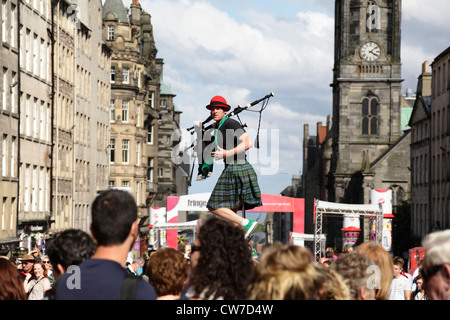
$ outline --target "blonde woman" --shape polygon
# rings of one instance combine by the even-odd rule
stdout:
[[[44,293],[51,288],[50,280],[47,275],[47,271],[44,263],[40,262],[36,262],[33,268],[36,279],[28,280],[30,281],[25,280],[24,285],[25,283],[25,289],[28,295],[28,300],[44,300]]]
[[[258,276],[256,281],[251,287],[251,292],[250,299],[255,300],[345,300],[349,298],[349,290],[345,285],[341,277],[333,271],[313,263],[310,251],[302,247],[289,244],[284,245],[280,243],[275,243],[264,251],[261,257],[258,267]]]
[[[358,252],[364,255],[372,261],[376,265],[379,267],[379,288],[376,288],[376,293],[375,300],[387,300],[389,295],[391,283],[393,278],[393,260],[388,252],[383,248],[381,244],[374,242],[365,242],[356,247],[355,252]]]

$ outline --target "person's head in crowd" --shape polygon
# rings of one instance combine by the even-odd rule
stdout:
[[[37,280],[38,280],[43,277],[48,277],[48,273],[46,265],[41,261],[37,261],[39,262],[34,263],[33,270]]]
[[[450,300],[450,229],[434,232],[425,237],[422,242],[425,252],[421,269],[421,274],[424,280],[423,286],[429,299],[434,300]]]
[[[133,198],[128,192],[120,190],[111,189],[102,192],[96,197],[92,205],[92,217],[91,232],[98,245],[104,247],[121,245],[126,242],[130,242],[129,253],[137,235],[138,224],[137,215],[137,206]],[[129,237],[134,237],[131,242]]]
[[[242,299],[247,299],[249,294],[248,289],[249,285],[253,282],[256,271],[254,262],[251,256],[251,251],[245,238],[242,228],[231,222],[214,216],[209,216],[199,229],[198,235],[191,249],[191,276],[189,280],[189,285],[195,299],[218,299],[222,298],[227,300]]]
[[[345,285],[331,282],[340,280],[339,275],[335,275],[336,280],[331,279],[327,270],[320,265],[314,264],[310,253],[308,249],[290,244],[284,244],[277,242],[266,248],[262,253],[258,267],[258,275],[256,280],[251,287],[251,294],[250,299],[255,300],[315,300],[338,299],[346,294],[346,290]],[[333,287],[340,288],[342,292],[335,294]]]
[[[336,272],[329,267],[321,267],[315,264],[314,267],[319,269],[319,273],[321,273],[322,279],[320,280],[322,284],[319,290],[319,294],[320,300],[350,300],[350,293],[349,289],[346,285],[343,278]],[[335,263],[333,262],[331,265]]]
[[[21,259],[21,269],[24,274],[30,273],[33,274],[33,267],[35,262],[36,262],[35,258],[31,255],[29,254],[25,254]]]
[[[83,231],[78,229],[67,229],[56,234],[54,238],[50,240],[47,246],[47,254],[51,263],[53,272],[54,272],[56,278],[67,271],[68,267],[72,265],[77,265],[89,258],[95,253],[96,244],[90,235]]]
[[[4,258],[0,258],[0,300],[27,300],[27,296],[25,290],[24,283],[17,270],[17,267],[8,260]]]
[[[341,275],[345,283],[348,287],[350,291],[350,298],[353,300],[375,300],[375,288],[372,286],[371,277],[376,275],[376,270],[371,270],[375,264],[364,255],[357,252],[353,252],[355,253],[342,255],[332,264],[331,269]]]
[[[393,274],[394,278],[398,278],[401,274],[403,269],[404,263],[404,259],[400,257],[397,256],[393,258]]]
[[[184,254],[172,248],[169,247],[156,250],[148,262],[147,269],[147,275],[150,283],[154,288],[159,299],[178,299],[182,291],[185,282],[187,281],[189,273],[189,266],[184,256]]]
[[[43,255],[41,258],[42,263],[46,265],[47,271],[52,271],[53,267],[52,266],[49,258],[48,255]]]
[[[41,252],[39,248],[38,247],[34,247],[30,253],[35,259],[37,261],[41,261]]]
[[[131,264],[131,267],[136,274],[136,275],[140,275],[142,274],[145,263],[145,260],[142,258],[137,258],[133,260]]]
[[[376,286],[380,286],[376,289],[376,300],[387,300],[389,295],[391,283],[393,278],[393,262],[392,258],[388,252],[384,249],[382,245],[376,242],[369,241],[361,244],[356,247],[354,252],[360,253],[364,255],[372,261],[379,269],[379,273],[380,279],[376,281]]]

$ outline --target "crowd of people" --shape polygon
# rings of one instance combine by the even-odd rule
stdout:
[[[83,231],[70,229],[58,233],[47,245],[46,256],[40,256],[39,252],[24,255],[17,265],[5,257],[0,257],[0,300],[117,300],[122,299],[145,300],[428,300],[450,300],[450,230],[431,233],[422,241],[426,252],[417,275],[410,275],[404,271],[404,260],[398,257],[393,258],[379,243],[365,242],[350,250],[338,254],[329,247],[323,259],[316,262],[310,250],[296,245],[276,243],[265,248],[258,260],[254,258],[243,228],[229,221],[213,215],[203,220],[188,257],[173,248],[162,248],[151,251],[146,259],[138,258],[127,264],[127,256],[137,236],[138,229],[136,204],[129,193],[117,190],[108,190],[100,194],[93,203],[91,235]]]

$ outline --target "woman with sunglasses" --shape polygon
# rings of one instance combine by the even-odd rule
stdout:
[[[42,261],[45,265],[47,269],[47,274],[50,281],[51,286],[53,286],[54,281],[54,277],[52,269],[52,265],[48,256],[47,255],[43,255],[45,256],[42,256]]]

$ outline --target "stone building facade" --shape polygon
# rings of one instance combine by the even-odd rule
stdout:
[[[9,0],[3,1],[2,24],[2,59],[5,63],[4,90],[5,108],[10,119],[5,119],[3,128],[8,128],[8,133],[4,132],[5,147],[8,172],[3,171],[5,179],[9,185],[1,193],[4,203],[2,211],[8,219],[8,232],[0,234],[0,239],[15,236],[15,242],[10,246],[30,248],[34,246],[45,246],[45,239],[49,234],[72,227],[88,230],[87,218],[90,204],[100,188],[108,188],[109,160],[107,151],[109,127],[109,49],[102,44],[101,13],[101,1],[81,1],[79,5],[66,0],[54,1],[47,0],[18,2]]]
[[[20,70],[17,88],[19,93],[18,101],[20,130],[20,136],[18,150],[18,159],[19,185],[18,194],[19,202],[17,222],[17,231],[22,241],[22,246],[31,245],[35,241],[39,241],[39,236],[33,237],[49,230],[52,210],[51,196],[52,190],[52,125],[52,38],[48,31],[52,29],[52,9],[50,1],[40,3],[31,1],[18,2],[16,10],[18,14],[16,21],[19,32],[18,42],[19,48]]]
[[[416,239],[420,239],[430,231],[430,225],[431,207],[430,202],[431,188],[430,177],[431,145],[430,141],[431,119],[431,75],[428,62],[424,62],[422,66],[422,72],[419,77],[417,86],[416,97],[412,113],[409,124],[411,128],[411,217],[412,237]]]
[[[2,42],[0,46],[0,70],[1,74],[0,89],[0,145],[1,155],[0,178],[0,246],[8,246],[16,241],[17,216],[19,199],[18,189],[19,185],[19,160],[18,156],[19,140],[20,135],[19,128],[19,73],[19,42],[17,38],[17,26],[18,12],[17,1],[2,1],[2,5],[0,8],[1,26],[0,31],[0,38]]]
[[[168,196],[187,194],[187,183],[181,183],[187,179],[179,179],[179,168],[172,158],[176,141],[173,140],[173,135],[180,125],[180,112],[174,104],[174,95],[163,81],[163,60],[156,57],[157,51],[154,40],[150,14],[143,10],[137,0],[133,0],[128,11],[122,0],[106,0],[102,9],[103,24],[103,34],[106,44],[112,51],[111,61],[110,134],[110,168],[109,187],[127,188],[134,196],[138,205],[141,230],[141,248],[146,245],[145,239],[148,234],[149,207],[166,207]]]
[[[431,206],[430,225],[433,230],[440,230],[450,228],[450,46],[435,58],[431,65],[432,69],[432,90],[431,113],[431,194]]]
[[[102,8],[101,1],[79,1],[77,7],[78,19],[75,25],[76,32],[74,40],[74,74],[75,93],[76,99],[73,105],[73,113],[74,122],[72,131],[73,135],[74,156],[72,185],[73,195],[73,204],[72,208],[73,216],[72,226],[88,232],[91,221],[90,214],[91,203],[99,190],[103,190],[108,187],[109,167],[109,160],[110,104],[110,93],[111,89],[110,76],[111,50],[104,43],[103,38],[102,19],[101,12]]]
[[[418,78],[417,95],[410,123],[412,130],[411,157],[411,179],[412,183],[411,212],[411,231],[413,239],[419,245],[422,238],[431,232],[450,228],[450,113],[450,46],[437,56],[432,63],[430,73],[428,61],[423,64],[422,73]]]

